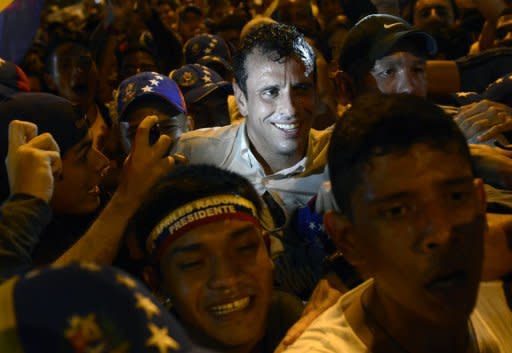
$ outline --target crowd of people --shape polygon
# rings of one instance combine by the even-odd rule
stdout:
[[[92,2],[85,0],[68,7],[46,7],[32,46],[20,62],[0,61],[0,157],[6,161],[0,167],[0,352],[203,352],[264,353],[273,352],[512,353],[512,7],[506,0],[315,0],[112,0]]]

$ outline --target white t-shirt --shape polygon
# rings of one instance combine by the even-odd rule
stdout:
[[[359,298],[366,288],[372,284],[372,280],[369,280],[342,296],[338,302],[317,318],[295,343],[287,349],[285,353],[314,352],[331,353],[335,352],[352,353],[365,353],[370,352],[368,348],[356,334],[346,319],[344,312],[349,305]],[[473,326],[478,346],[479,353],[512,353],[512,313],[506,304],[500,281],[481,284],[477,304],[471,316],[471,322]]]

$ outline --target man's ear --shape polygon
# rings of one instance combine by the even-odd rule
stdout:
[[[238,109],[242,116],[247,117],[248,113],[247,102],[246,95],[236,82],[236,81],[233,80],[233,88],[234,94],[238,108]]]
[[[142,278],[144,282],[152,292],[157,292],[160,288],[160,283],[158,274],[156,268],[153,266],[146,265],[148,266],[144,266],[142,273]]]
[[[351,103],[355,99],[356,93],[355,84],[351,76],[347,73],[339,69],[335,74],[334,78],[335,84],[335,88],[338,102],[343,105],[347,105]]]
[[[186,117],[186,125],[188,129],[188,131],[191,131],[195,129],[195,122],[192,116],[187,114]]]
[[[359,251],[356,242],[356,235],[353,227],[350,221],[340,213],[330,210],[324,214],[323,220],[325,228],[337,249],[342,252],[343,256],[353,265],[357,267],[365,263],[362,255]]]
[[[479,204],[480,208],[481,213],[485,213],[487,209],[487,199],[484,187],[484,183],[482,179],[478,178],[477,177],[474,181],[474,186],[477,196],[477,200]]]

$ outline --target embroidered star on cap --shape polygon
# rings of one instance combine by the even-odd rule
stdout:
[[[175,350],[179,350],[179,345],[174,339],[170,337],[168,333],[168,329],[164,327],[160,328],[156,325],[152,323],[148,323],[148,327],[151,332],[151,336],[146,342],[146,346],[153,346],[157,348],[160,353],[167,353],[170,349]]]
[[[139,308],[143,310],[146,314],[149,320],[150,319],[151,319],[153,315],[158,315],[160,312],[159,308],[148,298],[143,295],[139,293],[136,293],[135,296],[137,302],[136,304],[136,308]]]

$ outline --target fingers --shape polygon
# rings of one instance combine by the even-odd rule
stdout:
[[[491,127],[481,134],[478,138],[479,141],[486,141],[494,138],[498,135],[512,130],[512,118],[508,116],[504,116],[503,118],[504,122],[498,124]]]
[[[50,164],[53,176],[56,177],[61,175],[62,171],[62,161],[60,157],[60,152],[54,151],[49,151],[47,152],[46,152],[48,157],[50,160]]]
[[[512,130],[512,114],[507,109],[496,103],[490,106],[486,103],[478,103],[475,107],[467,109],[466,111],[457,115],[454,119],[464,133],[467,139],[477,138],[477,141],[483,142],[497,137],[500,134]],[[483,107],[488,107],[488,109],[482,112],[478,112]],[[471,111],[475,114],[470,115]]]
[[[182,154],[178,153],[176,153],[171,156],[174,160],[176,165],[181,165],[189,163],[187,157]]]
[[[132,147],[132,151],[136,151],[138,146],[149,146],[149,137],[150,131],[153,126],[158,123],[158,118],[155,114],[151,116],[147,116],[139,125],[136,132],[134,143]]]
[[[25,144],[36,136],[38,130],[36,125],[30,122],[23,121],[17,120],[12,120],[9,125],[8,138],[9,144],[8,149],[9,153],[16,151],[21,145]]]
[[[461,106],[461,111],[456,115],[455,120],[458,122],[466,119],[477,114],[487,111],[490,107],[483,103],[485,101],[481,101],[481,102],[469,104],[462,107]]]
[[[172,141],[170,137],[166,135],[161,135],[157,141],[153,146],[156,155],[162,157],[166,154],[168,153]]]
[[[60,152],[60,149],[57,143],[54,139],[52,135],[48,133],[44,133],[42,134],[37,136],[30,140],[27,145],[36,148],[43,150]]]

